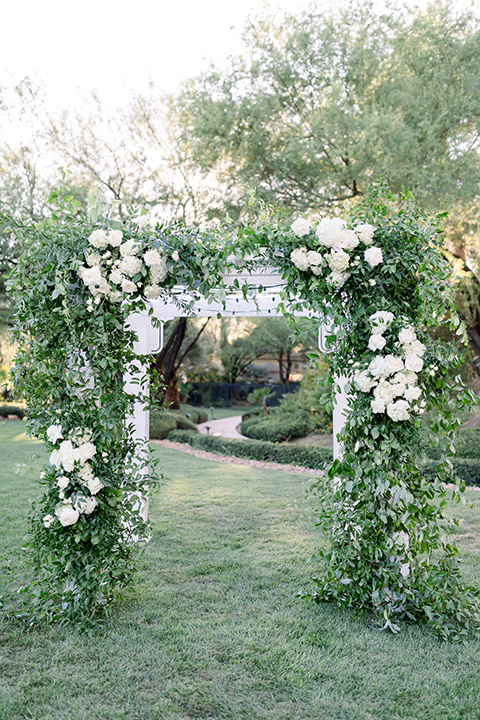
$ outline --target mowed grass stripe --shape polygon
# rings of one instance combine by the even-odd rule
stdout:
[[[91,636],[80,634],[73,628],[40,628],[26,634],[10,621],[2,622],[0,653],[0,719],[69,720],[190,720],[201,718],[245,720],[441,720],[480,719],[479,688],[480,645],[476,640],[461,646],[439,643],[420,627],[406,627],[395,637],[369,627],[367,618],[326,605],[308,605],[294,596],[309,585],[309,575],[316,569],[307,562],[320,541],[308,516],[304,495],[309,479],[300,475],[207,461],[155,446],[166,479],[160,491],[151,498],[152,540],[140,560],[136,585],[106,623]],[[21,423],[0,423],[1,448],[0,497],[7,502],[9,522],[0,524],[0,549],[6,595],[14,596],[22,568],[19,552],[29,500],[38,493],[34,478],[42,463],[43,448],[21,438]],[[464,572],[476,578],[479,509],[453,507],[466,518],[459,539],[463,551],[468,549]],[[13,474],[14,463],[32,464],[32,474]]]

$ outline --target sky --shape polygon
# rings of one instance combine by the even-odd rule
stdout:
[[[28,75],[45,83],[48,104],[52,110],[78,104],[95,88],[107,104],[120,105],[129,98],[132,89],[139,92],[146,88],[149,80],[168,92],[174,92],[184,78],[195,76],[213,61],[218,66],[227,55],[241,51],[241,32],[247,17],[253,17],[266,6],[274,12],[295,12],[313,6],[322,10],[339,3],[334,0],[272,0],[267,4],[262,0],[82,0],[72,3],[60,0],[11,0],[2,6],[2,39],[0,45],[0,85],[11,85]],[[472,0],[452,0],[458,8],[469,6]],[[379,8],[384,0],[375,0]],[[428,0],[419,0],[421,5]]]
[[[175,91],[182,79],[193,76],[208,67],[210,61],[219,62],[227,55],[240,49],[242,29],[247,18],[262,10],[264,0],[141,0],[80,0],[74,4],[56,0],[17,0],[2,7],[2,40],[0,44],[0,83],[9,85],[28,75],[44,82],[49,103],[60,107],[80,102],[81,95],[97,88],[103,99],[113,103],[119,102],[129,94],[131,88],[141,92],[150,79],[167,92]],[[295,11],[309,6],[311,0],[272,0],[271,10]]]

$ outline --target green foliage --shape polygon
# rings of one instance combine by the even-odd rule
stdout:
[[[457,408],[477,402],[450,373],[458,360],[453,346],[429,340],[428,328],[450,327],[463,339],[466,331],[455,313],[448,266],[439,252],[441,215],[431,218],[418,213],[409,192],[395,198],[383,182],[376,184],[348,214],[346,230],[340,219],[316,225],[265,210],[255,226],[203,233],[171,224],[166,227],[128,220],[121,227],[99,218],[96,228],[72,216],[67,199],[53,222],[28,228],[28,250],[11,282],[17,299],[17,339],[21,346],[14,375],[15,384],[28,401],[28,430],[45,440],[51,459],[44,472],[45,495],[33,508],[30,545],[40,589],[37,606],[48,619],[90,621],[102,612],[117,591],[132,579],[135,544],[129,541],[149,533],[136,508],[152,478],[136,472],[142,456],[123,417],[132,411],[134,396],[124,391],[118,379],[132,367],[134,334],[124,328],[129,312],[146,309],[146,297],[163,297],[179,283],[208,298],[223,301],[230,291],[249,293],[249,286],[236,279],[228,287],[221,276],[233,267],[253,268],[264,265],[277,267],[285,279],[281,297],[297,310],[307,307],[319,322],[331,320],[335,330],[328,339],[332,373],[349,379],[350,409],[342,435],[344,456],[334,461],[313,487],[318,523],[328,541],[312,598],[375,612],[380,626],[398,632],[400,620],[425,622],[443,637],[462,638],[477,630],[480,618],[478,598],[462,583],[455,547],[444,511],[446,495],[439,481],[452,479],[451,445],[458,420]],[[429,431],[444,441],[445,458],[433,483],[424,481],[420,470],[423,454],[420,416],[435,411]],[[308,433],[309,421],[305,411],[275,415],[279,433],[285,437]],[[89,513],[75,509],[85,485],[85,453],[90,459],[95,488]],[[60,522],[65,507],[76,516],[72,522]],[[98,242],[107,252],[92,253]],[[252,419],[246,422],[259,426],[266,420]]]
[[[255,417],[248,420],[244,420],[241,425],[241,433],[247,437],[254,439],[272,442],[282,442],[296,438],[304,437],[308,434],[310,425],[307,415],[303,412],[289,413],[275,413],[271,412],[267,417]]]
[[[211,70],[190,81],[176,100],[176,108],[186,147],[202,170],[216,170],[223,187],[219,197],[231,214],[246,209],[238,203],[239,190],[245,186],[255,187],[259,196],[267,202],[303,211],[339,205],[347,198],[362,197],[373,178],[389,173],[395,191],[411,186],[423,208],[458,206],[477,199],[480,170],[475,130],[480,116],[480,102],[475,90],[480,68],[478,20],[470,13],[457,14],[451,4],[434,4],[425,11],[408,7],[378,10],[372,3],[345,6],[331,14],[319,8],[280,17],[267,12],[251,21],[245,31],[246,49],[241,57],[233,58],[226,68]]]
[[[307,371],[297,392],[285,394],[279,404],[279,413],[292,413],[305,412],[309,419],[309,432],[320,434],[328,434],[332,432],[332,414],[331,409],[326,410],[326,406],[331,405],[331,385],[328,381],[328,368],[321,360],[317,359],[317,369]]]
[[[181,409],[182,414],[188,419],[197,424],[206,422],[208,419],[208,414],[205,409],[192,406],[188,405],[183,405]]]
[[[275,396],[274,392],[270,387],[267,386],[263,387],[257,388],[250,392],[246,400],[252,405],[260,405],[265,416],[268,412],[267,406],[270,399]]]
[[[452,461],[453,471],[459,482],[467,487],[480,487],[480,458],[471,458],[457,457]],[[438,474],[438,461],[434,460],[427,460],[421,467],[421,473],[423,478],[431,482],[436,482]]]
[[[318,469],[325,467],[332,459],[332,453],[330,449],[311,445],[295,445],[255,440],[244,441],[224,438],[217,436],[209,436],[183,431],[172,431],[169,435],[169,439],[176,442],[186,443],[193,447],[225,455],[271,462],[296,465],[303,467]]]
[[[8,404],[0,405],[0,417],[6,418],[9,415],[15,415],[22,420],[25,415],[25,409],[21,407],[14,405]]]
[[[466,459],[480,460],[480,428],[461,428],[456,434],[453,443],[455,450],[455,454],[457,458]],[[428,458],[432,460],[440,460],[445,453],[445,449],[441,446],[435,445],[426,448],[425,452]]]
[[[150,412],[150,439],[165,439],[171,431],[178,428],[177,418],[170,413],[163,413],[156,411]]]

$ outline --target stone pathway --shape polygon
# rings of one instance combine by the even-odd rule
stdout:
[[[200,433],[206,435],[220,436],[225,438],[246,439],[238,432],[237,428],[240,424],[242,420],[242,415],[215,420],[210,420],[204,423],[198,424],[197,427]],[[209,429],[207,432],[207,426]]]

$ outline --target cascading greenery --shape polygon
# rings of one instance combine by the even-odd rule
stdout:
[[[27,249],[11,281],[16,303],[16,338],[22,344],[14,372],[15,384],[27,398],[29,432],[44,439],[50,456],[42,481],[46,490],[32,511],[30,543],[36,578],[36,606],[51,619],[85,621],[107,610],[116,591],[132,579],[135,551],[149,532],[138,511],[138,497],[145,497],[151,478],[138,473],[135,459],[141,451],[124,421],[135,399],[123,390],[121,377],[134,363],[133,334],[124,327],[131,310],[146,309],[148,300],[167,296],[177,283],[202,296],[222,301],[230,291],[253,292],[238,280],[226,287],[221,274],[239,267],[275,266],[284,274],[284,306],[308,307],[322,319],[332,322],[331,363],[334,375],[347,377],[351,406],[342,436],[344,454],[313,487],[318,503],[318,523],[329,539],[329,549],[323,554],[315,591],[308,597],[374,611],[384,626],[396,632],[400,619],[426,621],[444,636],[468,634],[479,625],[478,601],[474,593],[461,585],[457,556],[444,515],[445,491],[439,481],[451,478],[451,441],[457,420],[452,406],[474,401],[458,380],[450,383],[451,369],[458,362],[453,348],[430,339],[427,329],[446,323],[464,333],[454,310],[448,267],[440,254],[440,216],[426,219],[417,212],[409,194],[397,199],[380,183],[342,219],[291,220],[266,209],[257,225],[202,232],[173,224],[164,227],[147,214],[121,223],[100,217],[83,220],[67,215],[38,226],[22,227],[10,219],[11,230],[26,237]],[[435,411],[431,434],[446,449],[434,483],[423,482],[418,467],[422,451],[420,427],[422,414]]]

